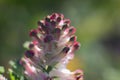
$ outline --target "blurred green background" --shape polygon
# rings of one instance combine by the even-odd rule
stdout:
[[[72,70],[74,70],[78,68],[82,69],[84,72],[84,76],[85,80],[120,80],[120,0],[0,0],[0,65],[3,66],[8,67],[8,61],[12,59],[12,60],[20,58],[25,50],[23,47],[23,43],[30,40],[28,33],[32,28],[36,28],[37,26],[36,22],[39,20],[44,18],[45,16],[54,12],[62,13],[64,14],[66,18],[70,18],[72,23],[70,24],[76,27],[77,29],[76,35],[78,36],[78,40],[81,44],[81,48],[76,53],[76,58],[67,66]]]

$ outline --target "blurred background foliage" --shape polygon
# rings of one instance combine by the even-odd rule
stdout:
[[[39,20],[44,18],[45,16],[54,12],[62,13],[64,14],[66,18],[70,18],[72,23],[70,24],[77,28],[77,30],[76,34],[78,38],[78,41],[81,42],[81,46],[80,50],[76,52],[75,59],[67,66],[72,70],[74,70],[78,68],[82,69],[84,72],[85,80],[119,80],[120,78],[120,0],[0,0],[0,66],[5,66],[7,69],[8,65],[8,61],[10,60],[19,59],[23,54],[25,50],[23,47],[23,43],[28,40],[29,41],[30,39],[28,35],[28,33],[32,28],[36,28],[37,26],[36,22]]]

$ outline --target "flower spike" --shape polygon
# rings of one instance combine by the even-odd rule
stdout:
[[[72,72],[66,68],[66,66],[70,60],[74,57],[74,52],[80,47],[80,43],[76,41],[77,37],[73,34],[76,32],[76,29],[69,24],[71,23],[69,19],[65,19],[63,14],[55,13],[51,14],[53,15],[49,15],[42,20],[38,21],[38,28],[36,29],[31,30],[29,34],[32,39],[32,40],[29,45],[29,49],[26,51],[24,55],[20,61],[20,64],[24,67],[25,71],[24,71],[26,78],[28,78],[30,80],[67,80],[83,80],[83,73],[81,70],[77,70],[73,72]]]

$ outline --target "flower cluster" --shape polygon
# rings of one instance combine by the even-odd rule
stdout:
[[[81,70],[77,70],[73,72],[72,72],[66,68],[67,63],[68,65],[69,60],[73,59],[74,55],[74,53],[80,46],[79,42],[76,41],[76,37],[74,34],[76,31],[76,29],[70,25],[70,21],[69,19],[65,19],[63,14],[54,13],[51,15],[49,15],[42,20],[38,21],[38,28],[36,29],[31,30],[29,34],[32,39],[32,40],[29,44],[29,48],[24,54],[24,55],[20,61],[20,64],[24,66],[25,72],[24,72],[28,80],[83,80],[83,73]]]

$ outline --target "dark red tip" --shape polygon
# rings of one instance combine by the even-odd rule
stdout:
[[[80,46],[80,43],[78,42],[74,42],[73,46],[76,51]]]
[[[32,36],[36,36],[37,34],[37,30],[34,29],[30,31],[29,35]]]
[[[34,55],[35,54],[34,51],[30,50],[28,50],[25,52],[25,56],[28,58],[32,58]]]
[[[69,41],[71,42],[72,41],[76,41],[76,36],[72,36]]]
[[[80,80],[83,76],[78,76],[77,75],[76,80]]]
[[[65,19],[64,23],[69,24],[71,23],[70,19]]]
[[[76,31],[77,30],[73,27],[69,29],[69,33],[72,34],[74,34]]]
[[[44,42],[46,42],[47,43],[52,41],[53,40],[53,36],[48,34],[49,35],[46,35],[45,39],[44,37]]]
[[[69,47],[64,47],[62,51],[63,53],[67,53],[70,49]]]
[[[38,31],[41,32],[42,32],[42,31],[41,27],[38,27]]]
[[[66,30],[68,27],[68,25],[66,23],[64,26],[63,24],[62,30]]]
[[[32,43],[30,43],[29,46],[30,49],[34,47],[34,44]]]
[[[54,12],[50,17],[50,19],[55,19],[57,16],[56,12],[55,14]]]
[[[58,17],[57,20],[57,22],[60,22],[61,21],[61,17]]]
[[[38,22],[38,26],[44,27],[42,26],[44,26],[43,22],[39,21]]]
[[[48,34],[50,32],[49,27],[44,24],[42,23],[44,22],[38,21],[38,25],[40,26],[41,32],[42,30]]]
[[[50,22],[50,18],[46,17],[45,20],[45,21]]]

